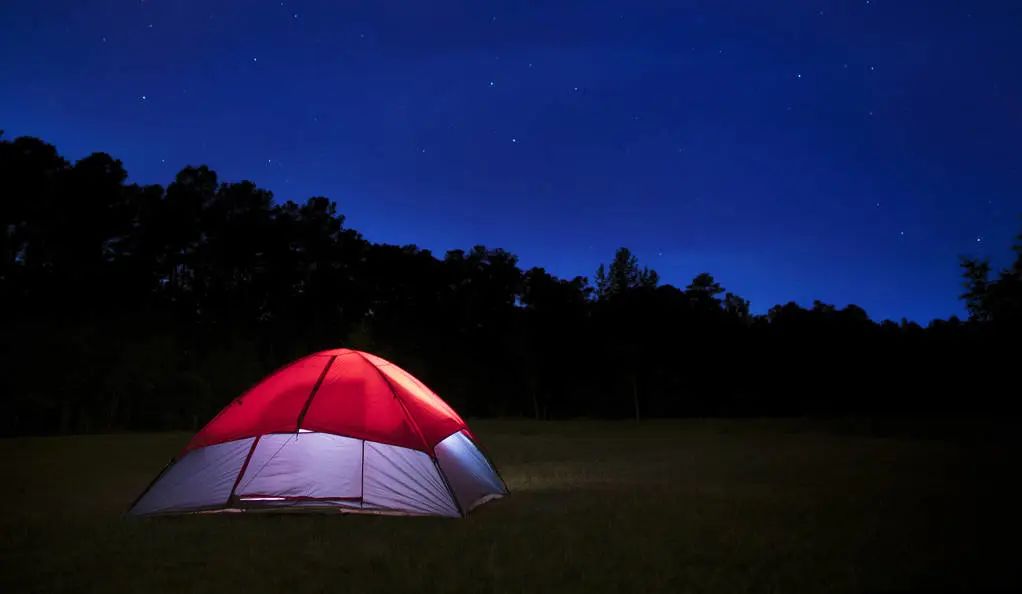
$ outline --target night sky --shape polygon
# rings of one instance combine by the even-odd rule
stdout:
[[[709,271],[728,289],[750,299],[755,313],[788,300],[862,305],[875,318],[927,320],[962,313],[959,255],[991,256],[996,265],[1006,264],[1013,235],[1022,230],[1019,145],[1022,124],[1022,2],[851,1],[847,2],[393,2],[218,0],[51,0],[0,3],[0,127],[7,137],[39,135],[73,160],[100,149],[122,159],[134,182],[167,184],[185,164],[209,164],[226,181],[250,179],[282,200],[328,195],[351,225],[372,241],[420,245],[436,252],[482,244],[516,252],[523,267],[539,265],[560,276],[589,275],[621,245],[629,246],[667,282],[683,287],[698,272]]]

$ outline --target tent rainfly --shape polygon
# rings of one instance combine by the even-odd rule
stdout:
[[[308,355],[276,371],[231,403],[199,431],[131,506],[130,515],[293,509],[326,509],[340,512],[460,517],[483,503],[509,493],[492,464],[477,447],[474,437],[458,414],[417,379],[394,364],[372,354],[350,349],[336,349]]]

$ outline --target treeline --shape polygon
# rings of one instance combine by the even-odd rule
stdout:
[[[1022,272],[1022,249],[1013,267],[991,280],[988,263],[965,261],[970,321],[937,321],[924,328],[911,322],[875,324],[860,307],[778,305],[765,316],[750,315],[747,301],[722,289],[710,274],[699,274],[685,289],[663,284],[624,248],[590,280],[557,278],[540,268],[521,270],[511,252],[479,246],[438,256],[418,247],[373,244],[348,227],[328,198],[275,204],[270,193],[249,182],[224,183],[207,167],[186,167],[168,187],[130,185],[121,162],[101,152],[69,164],[52,146],[32,137],[0,142],[0,397],[4,403],[0,434],[197,427],[264,373],[317,349],[347,346],[379,353],[415,373],[466,416],[522,415],[540,418],[744,415],[832,415],[997,412],[1011,406],[1004,401],[1017,389]]]

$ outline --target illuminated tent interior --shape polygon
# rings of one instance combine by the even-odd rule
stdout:
[[[484,502],[507,495],[508,490],[496,470],[480,449],[464,421],[438,396],[411,375],[390,362],[368,353],[349,349],[335,349],[306,356],[273,373],[230,404],[200,430],[139,497],[129,510],[132,515],[295,509],[405,515],[463,516]]]

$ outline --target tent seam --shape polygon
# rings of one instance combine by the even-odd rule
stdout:
[[[311,391],[296,421],[295,433],[300,432],[302,423],[310,407],[315,395],[316,395],[333,363],[338,356],[334,355],[327,362]]]
[[[395,400],[398,402],[406,418],[422,442],[425,449],[424,452],[431,457],[435,459],[435,453],[429,444],[417,423],[408,410],[406,405],[402,398],[397,393],[393,385],[382,371],[359,351],[354,351],[371,367],[374,369],[387,386]]]
[[[253,440],[253,442],[240,469],[226,501],[222,506],[225,508],[230,505],[235,496],[235,492],[243,479],[255,450],[260,440],[261,436],[256,436]]]
[[[355,351],[360,357],[378,373],[390,390],[395,399],[399,404],[406,417],[422,441],[428,455],[433,462],[437,472],[445,486],[452,501],[458,510],[460,517],[464,518],[466,514],[439,464],[434,450],[428,443],[415,420],[412,416],[403,400],[397,393],[393,385],[380,368],[374,364],[360,351]]]

